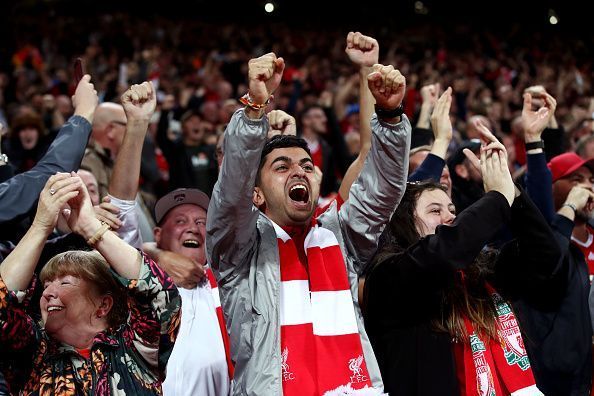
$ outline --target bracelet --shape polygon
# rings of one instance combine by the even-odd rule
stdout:
[[[102,221],[101,223],[101,227],[97,230],[93,236],[86,241],[86,242],[89,246],[94,247],[96,243],[102,240],[105,233],[106,232],[112,228],[106,223]]]
[[[525,147],[526,151],[532,150],[535,149],[543,149],[544,151],[544,142],[543,140],[539,140],[541,141],[525,143]]]
[[[246,106],[247,106],[254,110],[258,111],[264,109],[273,99],[273,95],[270,96],[266,102],[262,104],[254,103],[248,91],[247,93],[240,98],[239,97],[239,102]]]
[[[375,111],[378,117],[384,119],[389,119],[399,117],[404,113],[404,106],[402,102],[397,108],[390,110],[383,109],[377,106],[377,103],[375,106]]]
[[[561,206],[563,207],[567,207],[566,206],[571,208],[574,212],[575,213],[577,213],[577,207],[573,204],[569,203],[565,203]]]

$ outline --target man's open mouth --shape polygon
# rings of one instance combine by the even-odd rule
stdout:
[[[304,203],[308,203],[309,201],[309,192],[306,185],[304,184],[299,183],[292,186],[289,191],[289,198],[294,201]]]
[[[182,242],[182,245],[187,248],[199,248],[200,246],[200,245],[199,241],[191,239],[189,239]]]

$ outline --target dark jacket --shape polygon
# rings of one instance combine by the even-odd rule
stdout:
[[[539,298],[540,309],[531,308],[536,302],[531,305],[520,303],[514,305],[519,317],[526,323],[523,330],[528,336],[525,340],[530,356],[537,384],[546,395],[589,395],[592,378],[592,336],[591,313],[588,301],[591,286],[588,277],[588,268],[581,250],[570,241],[575,223],[565,217],[554,213],[551,174],[546,165],[545,153],[527,155],[527,166],[526,184],[528,193],[544,216],[550,221],[563,255],[563,264],[559,269],[558,275],[550,282],[537,282],[529,284]]]
[[[207,162],[203,178],[198,178],[192,164],[192,157],[188,152],[188,147],[184,145],[182,138],[179,138],[173,141],[168,138],[167,134],[169,119],[169,111],[164,111],[161,115],[158,126],[157,135],[157,144],[161,149],[169,165],[169,172],[170,178],[169,185],[169,189],[172,190],[179,188],[197,188],[204,192],[210,196],[213,188],[218,176],[218,167],[215,155],[215,147],[211,145],[203,145],[195,149]]]
[[[81,161],[91,132],[91,125],[85,118],[78,116],[73,116],[64,125],[44,156],[32,170],[20,174],[0,184],[0,223],[13,220],[31,210],[37,201],[39,194],[50,176],[57,172],[77,171]]]
[[[548,280],[559,270],[561,254],[553,233],[540,213],[524,193],[516,198],[511,209],[504,196],[497,192],[489,192],[481,199],[461,213],[451,226],[438,226],[435,234],[424,238],[403,252],[385,259],[377,264],[367,277],[365,290],[366,300],[365,324],[380,366],[386,391],[393,395],[421,396],[460,395],[450,334],[434,331],[430,322],[441,315],[442,292],[453,285],[457,271],[468,267],[480,253],[484,245],[493,238],[499,229],[509,222],[516,238],[505,244],[495,262],[494,276],[488,280],[506,299],[513,293],[512,303],[532,298],[525,283],[534,278]],[[506,276],[513,267],[514,278]],[[522,318],[518,316],[521,328],[523,328]]]

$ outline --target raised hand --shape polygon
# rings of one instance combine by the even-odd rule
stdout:
[[[72,231],[82,236],[86,239],[91,237],[101,225],[100,221],[96,218],[94,209],[89,195],[85,185],[82,182],[78,185],[78,194],[71,198],[67,202],[70,207],[70,214],[68,218],[68,225]],[[81,180],[80,178],[76,173],[72,172],[70,176],[72,179]]]
[[[431,84],[423,86],[420,91],[422,100],[422,104],[425,105],[430,106],[430,109],[434,107],[438,99],[440,90],[440,83],[434,83],[436,84]]]
[[[542,132],[549,124],[554,114],[557,104],[555,99],[545,91],[543,91],[542,96],[544,103],[537,111],[532,109],[534,99],[531,93],[525,91],[523,98],[524,99],[521,119],[524,130],[526,142],[540,141]]]
[[[294,117],[285,112],[281,110],[273,110],[267,114],[269,124],[268,139],[276,135],[296,135],[296,122]]]
[[[78,196],[80,192],[80,186],[83,185],[81,178],[74,178],[68,173],[57,173],[48,179],[44,188],[40,193],[37,211],[36,215],[33,221],[33,225],[42,230],[48,235],[52,232],[57,223],[60,212],[66,203],[70,200]]]
[[[369,88],[373,95],[376,101],[376,105],[380,108],[386,110],[393,110],[400,106],[404,97],[406,86],[406,81],[403,75],[391,65],[387,66],[376,64],[373,67],[373,72],[368,75],[368,80]]]
[[[129,123],[136,121],[143,121],[148,122],[153,114],[156,106],[156,96],[152,82],[146,82],[146,81],[141,84],[134,84],[122,95],[121,102],[126,114],[128,122]]]
[[[363,35],[359,32],[349,32],[347,36],[345,52],[353,63],[362,67],[371,67],[379,62],[379,44],[373,37]]]
[[[483,144],[481,148],[481,157],[480,161],[472,151],[468,149],[464,149],[464,154],[476,168],[480,170],[483,180],[483,185],[485,192],[493,191],[497,191],[504,195],[511,207],[516,194],[516,190],[508,165],[508,155],[505,147],[478,119],[475,123],[475,127],[480,131]]]
[[[259,104],[263,104],[267,102],[270,97],[280,84],[285,66],[283,58],[277,58],[274,53],[269,53],[260,57],[250,60],[248,64],[249,90],[249,94],[253,102]]]
[[[431,118],[431,123],[435,139],[436,140],[440,139],[449,142],[452,138],[452,126],[450,116],[450,111],[452,100],[452,90],[451,87],[446,90],[436,102]],[[433,84],[438,86],[440,84]]]
[[[74,114],[84,117],[91,123],[92,123],[95,110],[98,104],[98,96],[93,84],[90,83],[91,77],[86,73],[80,81],[72,98],[72,102],[75,110]]]
[[[118,219],[118,215],[120,210],[116,205],[112,204],[109,196],[105,196],[102,201],[99,205],[94,206],[95,215],[97,219],[109,225],[112,230],[116,231],[122,226],[122,222]]]

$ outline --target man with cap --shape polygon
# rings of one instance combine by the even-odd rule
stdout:
[[[566,153],[553,158],[547,165],[541,135],[555,111],[556,103],[553,97],[546,94],[540,109],[533,109],[532,96],[525,92],[522,119],[527,158],[526,190],[552,227],[563,252],[564,258],[559,267],[552,269],[549,276],[538,279],[525,286],[534,291],[534,301],[517,302],[513,306],[523,324],[526,346],[538,387],[545,395],[590,395],[592,376],[592,338],[591,309],[588,302],[590,291],[589,273],[583,252],[584,248],[592,245],[592,233],[587,224],[594,206],[593,180],[594,160],[583,160],[574,153]]]
[[[562,210],[570,217],[573,213],[574,223],[571,240],[582,252],[588,266],[591,281],[594,274],[594,232],[587,222],[593,218],[594,202],[594,159],[584,160],[575,153],[571,152],[562,154],[553,158],[548,165],[552,175],[554,208],[558,211]],[[585,206],[582,205],[582,200],[586,199]]]
[[[134,120],[128,124],[109,187],[111,202],[120,208],[119,218],[123,224],[118,231],[121,237],[133,246],[144,249],[172,278],[178,287],[182,300],[181,324],[176,342],[167,366],[166,378],[163,384],[164,395],[196,395],[219,396],[229,394],[233,367],[228,357],[228,341],[219,300],[218,289],[211,271],[206,264],[205,245],[205,228],[209,197],[198,189],[177,189],[163,196],[155,205],[155,218],[157,225],[153,230],[155,243],[143,243],[137,227],[138,219],[134,209],[142,146],[150,118],[155,108],[156,96],[150,82],[134,86],[123,95],[122,102],[129,119]]]
[[[182,311],[180,328],[177,340],[167,366],[167,376],[163,384],[164,395],[228,395],[233,366],[228,358],[228,339],[223,318],[217,286],[212,272],[206,264],[205,245],[205,228],[209,200],[206,194],[196,189],[177,189],[162,197],[155,205],[155,215],[158,226],[154,230],[156,247],[162,251],[172,252],[189,258],[204,269],[207,275],[196,283],[192,280],[182,287],[178,287],[182,301]]]

